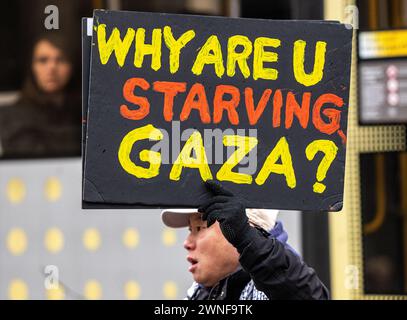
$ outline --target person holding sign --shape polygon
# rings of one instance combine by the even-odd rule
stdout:
[[[246,209],[242,200],[226,189],[218,181],[208,180],[204,185],[214,195],[196,210],[183,209],[173,210],[163,210],[162,219],[165,225],[176,228],[189,226],[190,232],[183,245],[188,252],[187,260],[191,263],[189,270],[192,274],[195,281],[187,294],[187,299],[194,300],[227,300],[308,299],[329,299],[328,290],[317,276],[315,271],[304,263],[295,251],[285,243],[287,236],[280,222],[275,223],[276,215],[276,210],[252,209]]]

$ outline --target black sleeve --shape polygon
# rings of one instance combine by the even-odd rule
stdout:
[[[276,299],[294,300],[329,299],[329,293],[327,289],[318,277],[315,271],[304,263],[300,257],[287,248],[280,242],[274,238],[266,238],[259,233],[254,228],[253,230],[250,244],[246,246],[240,254],[240,264],[250,275],[254,282],[257,289],[262,291],[267,295],[269,299],[278,300]]]

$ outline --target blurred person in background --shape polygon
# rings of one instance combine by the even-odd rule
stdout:
[[[75,93],[73,81],[74,63],[74,54],[70,46],[61,34],[50,33],[38,38],[34,44],[28,74],[23,86],[20,98],[15,105],[0,108],[0,134],[1,152],[3,158],[28,158],[43,157],[80,156],[81,134],[81,106],[80,95]]]
[[[277,210],[254,209],[246,209],[242,200],[237,197],[227,190],[217,181],[212,180],[204,183],[214,196],[197,209],[171,209],[162,211],[162,220],[166,226],[175,228],[189,227],[190,232],[184,243],[184,247],[188,252],[187,260],[190,264],[189,271],[193,275],[194,282],[187,293],[187,300],[261,300],[277,299],[290,300],[322,300],[329,299],[329,292],[325,286],[318,277],[314,269],[310,268],[286,242],[288,237],[280,221],[276,222]]]

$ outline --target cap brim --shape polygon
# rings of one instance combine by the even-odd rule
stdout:
[[[191,214],[200,213],[195,209],[170,209],[166,210],[162,210],[161,217],[164,224],[169,227],[174,228],[178,228],[187,227],[189,224],[189,218]]]

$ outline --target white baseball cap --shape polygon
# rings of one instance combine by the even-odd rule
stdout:
[[[196,209],[191,208],[187,209],[169,209],[163,210],[161,215],[163,223],[167,226],[173,228],[178,228],[187,227],[189,224],[189,218],[191,214],[202,214]],[[273,229],[276,221],[279,210],[263,209],[246,209],[246,214],[251,224],[261,228],[267,231]]]

